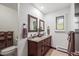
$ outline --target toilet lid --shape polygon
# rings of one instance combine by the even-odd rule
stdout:
[[[11,46],[6,48],[2,50],[1,49],[1,53],[10,51],[16,49],[16,46]]]

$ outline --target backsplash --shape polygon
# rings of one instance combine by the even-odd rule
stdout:
[[[28,37],[35,36],[39,35],[38,34],[38,32],[28,32]],[[39,32],[41,33],[39,34],[46,35],[45,31],[41,31],[43,32]]]
[[[38,35],[38,33],[36,32],[28,32],[28,37],[35,36],[33,35]]]

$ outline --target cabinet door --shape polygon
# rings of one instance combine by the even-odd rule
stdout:
[[[37,43],[36,42],[30,41],[28,39],[28,55],[31,56],[37,56],[38,55],[37,52],[38,54]]]
[[[45,51],[44,48],[45,50],[44,44],[44,40],[42,40],[41,51],[41,52],[43,56]]]
[[[38,45],[38,55],[43,56],[44,54],[44,40],[43,40],[39,42]]]
[[[51,38],[50,36],[47,40],[48,51],[50,49],[51,45]]]
[[[11,31],[7,32],[6,33],[6,47],[12,46],[13,44],[13,32]]]
[[[6,38],[5,37],[5,32],[1,31],[0,34],[0,49],[2,49],[6,47],[5,44],[6,46],[5,42]]]
[[[6,43],[7,47],[9,47],[13,45],[13,40],[7,40]]]
[[[44,40],[44,44],[45,50],[44,48],[45,52],[45,54],[48,50],[48,39],[46,39]]]
[[[0,49],[4,49],[5,47],[5,41],[0,41]]]
[[[38,51],[38,56],[42,56],[41,48],[42,46],[42,42],[39,42],[38,45],[38,49],[37,47]]]
[[[44,42],[45,49],[45,53],[50,49],[51,45],[51,37],[49,37],[45,39]]]

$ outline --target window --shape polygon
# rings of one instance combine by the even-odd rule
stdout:
[[[64,16],[59,16],[57,17],[56,18],[56,30],[64,30]]]

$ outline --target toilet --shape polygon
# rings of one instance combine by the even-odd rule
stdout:
[[[1,49],[1,54],[5,56],[16,56],[17,54],[17,47],[15,46],[11,46],[6,48],[2,50]]]

